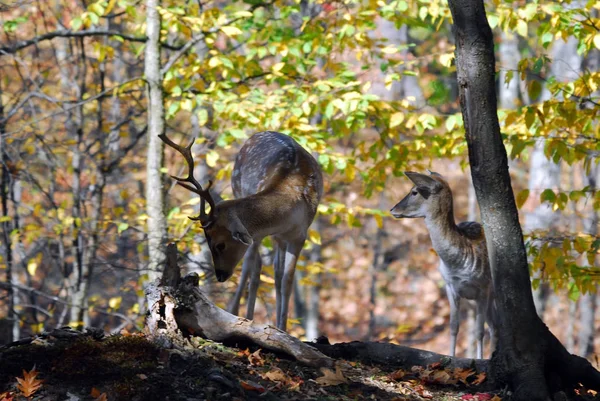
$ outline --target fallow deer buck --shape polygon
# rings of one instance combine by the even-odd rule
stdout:
[[[429,176],[414,172],[404,173],[415,184],[410,192],[397,204],[390,211],[395,218],[424,218],[429,232],[433,247],[439,257],[439,270],[446,284],[446,289],[451,309],[450,313],[450,327],[451,337],[450,354],[454,357],[459,326],[459,307],[461,298],[474,300],[476,304],[476,320],[477,358],[483,358],[484,319],[488,323],[492,353],[495,347],[496,340],[495,307],[490,268],[483,227],[478,222],[463,222],[456,225],[453,212],[453,199],[450,187],[441,175],[431,172]]]
[[[165,143],[182,154],[188,165],[189,172],[186,178],[173,177],[180,185],[201,196],[200,215],[190,219],[200,220],[212,255],[216,278],[220,283],[231,277],[237,264],[245,255],[240,283],[230,310],[237,315],[242,293],[246,282],[250,279],[247,302],[247,318],[252,320],[262,265],[258,249],[264,237],[272,236],[275,252],[276,325],[279,329],[286,330],[288,307],[294,279],[296,264],[306,238],[308,229],[314,219],[323,191],[322,173],[316,160],[292,138],[280,133],[267,131],[255,134],[246,141],[237,155],[232,174],[232,188],[235,199],[215,203],[209,192],[212,182],[204,190],[193,176],[194,164],[191,149],[193,143],[186,147],[179,146],[163,135],[159,136]],[[206,212],[205,203],[210,204],[210,212]]]

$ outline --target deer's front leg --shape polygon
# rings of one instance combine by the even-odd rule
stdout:
[[[282,272],[280,271],[280,279],[279,284],[276,278],[276,285],[281,285],[280,295],[276,300],[278,309],[277,320],[277,327],[282,330],[286,331],[290,296],[292,292],[296,265],[300,253],[305,240],[303,237],[302,239],[288,242],[285,251],[285,255]]]
[[[286,242],[273,238],[274,242],[275,251],[274,264],[275,284],[276,296],[276,325],[279,329],[279,321],[281,313],[281,304],[280,300],[282,299],[282,285],[285,267],[285,255],[287,246]]]
[[[458,295],[450,284],[446,284],[446,290],[450,305],[450,332],[451,336],[450,353],[451,356],[455,356],[455,352],[458,332],[459,332],[459,313],[460,299]]]
[[[258,288],[260,283],[260,275],[262,266],[259,252],[259,248],[261,241],[254,241],[247,251],[245,256],[242,273],[242,277],[245,270],[250,277],[248,293],[246,317],[252,321],[254,312]]]
[[[227,308],[230,313],[239,316],[239,308],[242,297],[248,283],[248,279],[250,272],[253,267],[250,262],[251,260],[251,254],[253,247],[252,245],[247,251],[245,255],[242,267],[242,272],[238,286],[233,298],[230,301]]]

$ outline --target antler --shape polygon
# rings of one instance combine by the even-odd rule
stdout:
[[[188,165],[188,175],[186,178],[182,178],[171,175],[173,179],[177,180],[177,184],[199,195],[201,199],[200,214],[195,217],[188,217],[192,220],[196,221],[200,220],[202,224],[202,228],[208,228],[214,221],[215,203],[209,191],[212,185],[212,181],[209,180],[208,186],[205,190],[193,176],[194,166],[194,161],[191,152],[191,148],[194,143],[194,140],[186,147],[178,145],[169,139],[164,133],[158,136],[164,143],[181,153]],[[209,214],[206,213],[205,204],[205,200],[211,207]],[[193,184],[193,187],[187,184],[187,183]]]

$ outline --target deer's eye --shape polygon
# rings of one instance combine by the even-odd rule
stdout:
[[[218,252],[222,252],[224,251],[226,247],[225,243],[220,243],[216,245],[215,248]]]

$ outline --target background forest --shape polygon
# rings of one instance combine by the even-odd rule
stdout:
[[[162,1],[159,8],[161,49],[145,46],[152,33],[145,1],[4,0],[0,2],[0,134],[1,176],[0,343],[63,325],[100,327],[109,332],[134,331],[144,325],[144,283],[157,277],[157,256],[168,241],[175,241],[188,270],[200,273],[203,288],[218,305],[225,306],[236,288],[239,271],[226,283],[215,283],[202,229],[186,217],[197,214],[199,199],[174,184],[166,172],[180,176],[185,166],[179,154],[159,147],[148,110],[147,81],[162,85],[166,135],[184,145],[195,139],[194,151],[198,182],[215,181],[215,196],[231,198],[230,176],[237,149],[254,131],[273,130],[289,134],[316,156],[325,173],[325,194],[296,274],[291,334],[312,339],[323,333],[334,341],[364,339],[385,340],[441,352],[447,352],[449,307],[425,224],[419,220],[393,220],[387,211],[410,190],[404,171],[430,169],[444,175],[453,189],[456,221],[479,219],[471,183],[454,67],[454,45],[447,2],[435,0],[350,1]],[[596,2],[487,2],[487,15],[495,34],[500,121],[527,246],[538,313],[569,349],[594,360],[598,238],[600,128],[596,122],[600,108],[600,4]],[[266,242],[256,320],[269,321],[274,315],[272,255]],[[458,354],[474,355],[473,341],[464,324]],[[151,208],[164,218],[164,225],[149,227]],[[151,59],[159,59],[158,77],[149,75]],[[472,309],[464,303],[464,320],[472,321]]]

